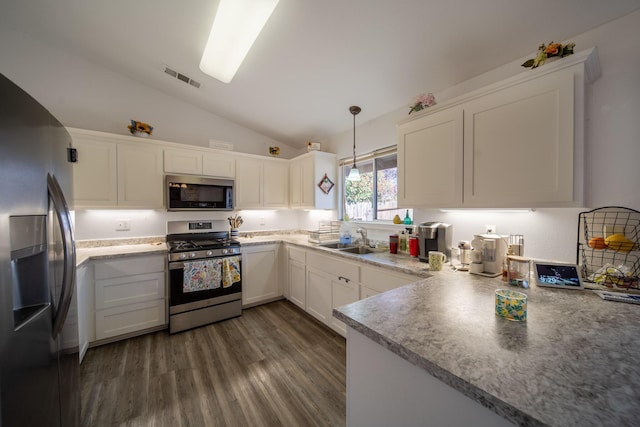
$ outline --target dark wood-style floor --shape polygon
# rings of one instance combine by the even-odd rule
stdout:
[[[245,310],[240,317],[173,335],[163,331],[90,349],[81,366],[82,426],[345,426],[346,402],[346,345],[342,337],[315,321],[292,304],[283,300]]]

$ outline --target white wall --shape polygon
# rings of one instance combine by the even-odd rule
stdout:
[[[300,154],[299,150],[243,127],[150,87],[25,34],[20,34],[5,28],[0,28],[0,72],[20,86],[40,102],[65,126],[122,134],[128,134],[127,126],[132,118],[154,125],[153,138],[166,141],[208,147],[211,139],[233,143],[235,151],[264,155],[268,155],[268,146],[280,146],[282,158],[290,158]]]
[[[75,212],[75,239],[80,240],[117,239],[143,237],[166,236],[166,221],[185,220],[225,220],[234,214],[233,212],[169,212],[162,210],[84,210]],[[278,230],[318,230],[318,221],[329,221],[335,219],[335,211],[310,210],[241,210],[236,212],[242,217],[244,222],[239,229],[241,233],[252,232],[262,232]],[[115,231],[116,221],[127,220],[131,229],[127,231]]]
[[[587,205],[591,208],[606,206],[621,206],[640,210],[640,33],[640,10],[568,40],[576,43],[576,51],[598,46],[602,75],[593,85],[586,110],[589,119],[586,126]],[[586,209],[540,209],[529,213],[489,213],[471,210],[463,213],[444,213],[437,210],[416,210],[414,222],[439,221],[450,223],[454,226],[453,241],[468,240],[475,234],[483,232],[485,224],[496,224],[500,234],[516,233],[525,235],[526,256],[575,262],[578,214]],[[357,153],[364,153],[396,143],[396,123],[407,117],[409,107],[403,107],[357,127]],[[526,56],[442,92],[435,93],[436,100],[444,101],[523,71],[520,64],[530,56]],[[352,131],[347,131],[324,143],[329,150],[337,153],[339,158],[350,157],[352,148]],[[385,233],[379,230],[374,236],[384,238]],[[424,92],[429,92],[428,82],[425,82]]]

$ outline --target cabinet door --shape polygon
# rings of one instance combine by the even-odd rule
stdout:
[[[294,260],[289,260],[289,300],[304,310],[306,310],[306,273],[304,264]]]
[[[129,207],[150,209],[163,207],[163,152],[160,148],[144,145],[118,144],[118,206],[123,207]]]
[[[332,282],[332,309],[338,307],[358,301],[360,292],[358,283],[351,281],[347,281],[344,279],[334,280]],[[331,327],[342,335],[346,337],[346,325],[341,321],[337,319],[330,312],[330,323]]]
[[[243,248],[242,263],[242,298],[243,306],[252,305],[273,299],[282,295],[279,285],[278,262],[278,251],[279,245],[264,245],[266,246],[247,247]]]
[[[203,165],[203,156],[201,152],[190,150],[168,149],[164,149],[164,172],[169,173],[180,173],[198,175],[202,175]]]
[[[420,280],[419,277],[407,275],[402,273],[392,273],[384,270],[384,269],[368,266],[363,266],[361,269],[361,278],[360,283],[370,291],[374,291],[377,293],[385,292],[416,281]]]
[[[73,145],[78,151],[78,161],[72,164],[73,170],[73,207],[116,207],[118,202],[117,191],[117,147],[116,143],[106,141],[99,138],[83,135],[73,134]]]
[[[293,160],[290,165],[289,173],[290,175],[290,206],[293,208],[297,208],[301,207],[302,195],[302,183],[301,179],[302,169],[302,160]]]
[[[263,167],[263,204],[265,208],[288,207],[289,199],[289,167],[287,162],[271,160],[264,160]]]
[[[138,303],[112,307],[112,308],[96,311],[96,339],[100,340],[102,339],[113,338],[121,335],[128,334],[159,326],[166,325],[166,303],[164,299]]]
[[[465,104],[464,145],[465,164],[464,175],[464,205],[471,207],[509,207],[562,206],[563,202],[571,203],[573,199],[574,173],[574,78],[571,69],[540,77],[524,83],[497,91]]]
[[[93,293],[94,286],[91,277],[90,266],[85,265],[77,269],[76,278],[78,321],[79,347],[79,354],[80,362],[82,362],[88,348],[90,342],[95,340],[94,306]]]
[[[454,207],[462,205],[463,137],[463,110],[455,107],[422,117],[402,125],[398,129],[398,207]]]
[[[307,289],[307,302],[306,311],[313,316],[325,324],[330,326],[331,306],[332,280],[331,276],[324,272],[311,267],[307,267],[307,277],[306,281]]]
[[[203,171],[203,175],[215,177],[235,178],[236,174],[236,161],[234,157],[225,155],[204,154],[203,159],[203,163],[202,167]]]
[[[238,158],[236,164],[236,208],[240,209],[245,208],[259,208],[263,207],[262,190],[262,175],[263,165],[262,160],[250,158]]]
[[[314,209],[316,208],[315,199],[316,190],[315,173],[315,162],[314,157],[307,157],[301,160],[301,176],[300,174],[301,188],[300,203],[302,207]]]

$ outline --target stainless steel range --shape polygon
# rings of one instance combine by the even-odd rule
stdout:
[[[227,221],[209,220],[205,221],[168,221],[167,227],[169,302],[169,333],[175,333],[241,315],[242,310],[241,247],[239,242],[229,238]]]

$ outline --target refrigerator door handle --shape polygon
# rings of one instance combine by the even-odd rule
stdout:
[[[53,337],[54,339],[59,335],[66,320],[72,298],[75,279],[75,271],[76,257],[71,218],[69,210],[62,190],[57,180],[54,176],[47,174],[47,184],[49,193],[60,227],[62,234],[64,257],[64,263],[62,279],[62,289],[54,319],[53,326]]]

